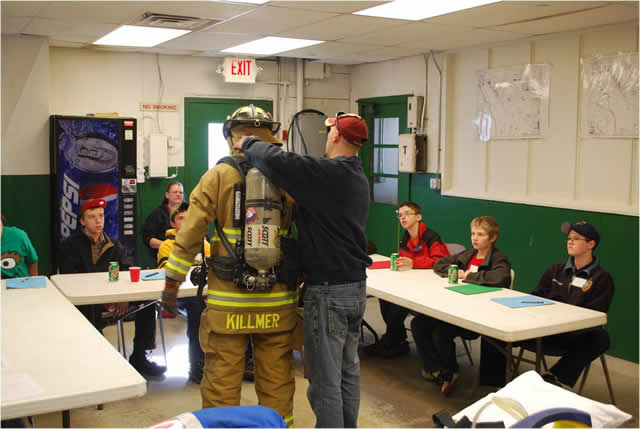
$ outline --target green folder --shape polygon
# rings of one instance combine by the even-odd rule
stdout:
[[[466,295],[471,295],[485,293],[495,291],[503,289],[499,287],[494,287],[478,285],[474,284],[463,284],[465,285],[453,286],[447,287],[447,289]]]

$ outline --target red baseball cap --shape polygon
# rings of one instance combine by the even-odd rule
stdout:
[[[87,209],[98,208],[105,208],[107,203],[104,199],[94,199],[87,201],[82,207],[80,211],[81,216]]]
[[[363,118],[358,115],[350,113],[338,112],[335,117],[330,117],[325,120],[325,126],[329,127],[336,126],[339,134],[347,141],[357,146],[363,146],[368,138],[368,128],[366,123]]]

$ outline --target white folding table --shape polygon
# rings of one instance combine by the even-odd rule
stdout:
[[[541,341],[543,337],[599,326],[607,325],[607,314],[596,311],[559,302],[549,305],[520,308],[512,308],[490,300],[494,298],[524,296],[528,294],[508,289],[473,295],[465,295],[446,289],[449,285],[447,278],[442,278],[429,269],[414,269],[402,271],[392,271],[388,269],[367,269],[367,293],[409,309],[475,332],[485,337],[498,339],[506,343],[504,352],[507,359],[507,382],[511,380],[513,370],[512,343],[526,340],[537,339],[536,371],[540,372]],[[373,255],[372,260],[377,261],[389,259],[380,255]]]
[[[154,301],[151,305],[155,305],[157,311],[165,362],[166,362],[166,352],[161,310],[158,302],[165,285],[165,281],[159,274],[165,271],[161,270],[145,270],[140,274],[157,273],[161,279],[131,282],[129,271],[120,271],[118,281],[109,281],[109,276],[107,272],[64,274],[51,275],[51,280],[60,291],[72,304],[77,305],[104,304],[117,302]],[[177,297],[193,297],[197,295],[197,287],[190,282],[188,274],[186,281],[180,287]],[[118,321],[118,350],[122,342],[122,353],[126,358],[126,352],[122,317]]]
[[[3,420],[57,411],[63,411],[63,427],[70,427],[69,409],[104,403],[146,395],[146,382],[113,347],[59,291],[47,278],[45,288],[19,289],[6,289],[6,280],[1,281],[2,321],[2,395],[1,408]]]

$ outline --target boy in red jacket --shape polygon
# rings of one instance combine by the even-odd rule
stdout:
[[[396,263],[399,270],[411,269],[432,269],[437,260],[450,255],[446,246],[437,233],[427,227],[422,221],[422,212],[420,206],[413,202],[403,202],[398,207],[396,213],[405,232],[399,246],[399,255]],[[380,341],[365,347],[365,351],[368,355],[389,358],[405,355],[409,353],[409,346],[404,322],[410,311],[405,308],[383,300],[379,300],[382,316],[387,326],[386,332]]]

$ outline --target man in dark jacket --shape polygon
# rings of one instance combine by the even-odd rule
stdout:
[[[594,226],[583,221],[575,224],[563,223],[563,232],[567,234],[567,249],[569,257],[567,263],[555,264],[546,270],[532,294],[538,296],[606,313],[611,303],[615,290],[613,278],[600,264],[598,258],[592,255],[600,240],[600,234]],[[543,339],[543,350],[551,348],[566,350],[561,359],[542,377],[547,381],[557,385],[563,384],[573,387],[585,367],[609,348],[609,335],[601,326],[589,329],[551,336]]]
[[[296,225],[299,235],[299,253],[305,281],[304,312],[304,348],[309,370],[309,382],[308,397],[317,419],[316,427],[356,427],[360,400],[360,364],[358,354],[359,332],[365,308],[366,294],[366,267],[372,263],[367,254],[367,240],[365,229],[369,208],[369,185],[357,153],[368,137],[368,129],[365,121],[357,115],[340,113],[324,122],[327,127],[326,157],[318,158],[282,151],[254,137],[248,137],[234,147],[242,150],[252,164],[259,169],[277,186],[288,192],[295,200],[298,206]]]
[[[399,256],[395,262],[399,270],[414,269],[432,269],[435,263],[440,259],[450,255],[446,246],[438,234],[422,222],[422,211],[420,206],[413,202],[401,202],[398,207],[397,213],[401,226],[406,230],[399,246]],[[405,320],[409,313],[408,309],[385,300],[379,300],[381,314],[386,325],[386,331],[379,342],[374,343],[364,348],[366,355],[387,358],[392,358],[408,354],[410,350],[405,327]]]
[[[124,264],[124,253],[121,244],[116,240],[109,237],[104,231],[104,208],[107,202],[101,198],[88,201],[81,209],[80,214],[81,229],[68,237],[60,244],[59,253],[59,270],[61,274],[101,272],[107,272],[109,268],[109,263],[116,260],[122,269],[127,268]],[[166,371],[166,367],[158,365],[147,358],[146,351],[155,348],[155,311],[152,305],[136,313],[134,345],[129,361],[141,374],[156,376],[160,375]],[[129,307],[127,302],[102,305],[86,305],[77,307],[101,333],[104,326],[102,315],[103,309],[118,318],[124,315]]]

